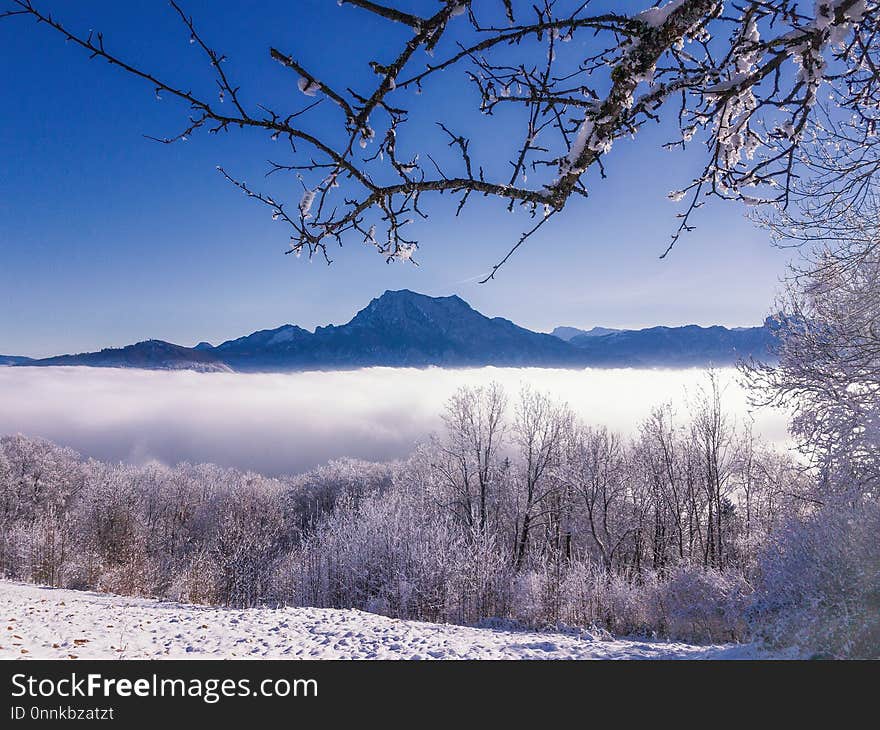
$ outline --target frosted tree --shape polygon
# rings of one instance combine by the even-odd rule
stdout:
[[[733,515],[734,505],[731,499],[734,464],[737,460],[735,432],[730,420],[721,406],[721,387],[716,373],[710,371],[707,386],[701,388],[693,407],[691,430],[692,439],[701,467],[702,486],[705,490],[707,500],[706,529],[706,539],[704,551],[704,565],[721,570],[728,560],[726,549],[730,541],[729,530]]]
[[[435,461],[435,468],[442,476],[449,491],[454,510],[469,528],[482,532],[486,529],[490,516],[496,506],[496,493],[504,466],[501,456],[504,444],[506,396],[499,384],[493,383],[485,387],[459,389],[447,402],[444,417],[448,437],[439,447],[442,460]]]
[[[697,489],[693,466],[693,450],[674,423],[674,415],[671,405],[654,409],[642,425],[640,437],[635,446],[635,454],[639,470],[643,473],[650,491],[653,516],[653,566],[662,571],[668,563],[689,558],[695,553],[695,543],[703,544],[700,529],[700,517],[705,500]]]
[[[782,404],[794,410],[791,428],[803,450],[821,470],[827,490],[869,490],[875,493],[880,480],[880,311],[880,234],[877,228],[877,208],[865,206],[860,228],[852,218],[853,231],[860,231],[858,236],[850,234],[806,252],[803,263],[794,268],[778,304],[776,348],[778,363],[751,362],[743,368],[755,389],[755,401],[764,404]]]
[[[32,19],[89,54],[143,80],[160,96],[176,98],[190,113],[180,130],[160,140],[171,144],[198,132],[248,131],[284,141],[286,158],[271,164],[271,172],[296,176],[301,192],[293,199],[254,188],[221,167],[222,174],[289,228],[290,253],[329,256],[329,246],[350,239],[364,241],[390,260],[412,260],[417,248],[418,220],[428,217],[431,200],[443,194],[456,196],[459,210],[477,195],[496,199],[510,209],[524,208],[533,218],[509,253],[487,275],[491,277],[516,248],[577,196],[583,196],[614,160],[612,147],[630,143],[647,123],[668,119],[677,130],[667,145],[676,148],[703,141],[707,154],[702,172],[669,196],[685,202],[671,244],[693,227],[692,215],[710,195],[758,205],[770,201],[787,203],[801,162],[797,152],[826,87],[836,111],[852,116],[870,132],[875,127],[878,93],[877,0],[738,0],[676,0],[627,4],[626,10],[595,10],[592,0],[446,0],[418,3],[419,13],[371,0],[340,0],[338,12],[368,13],[389,24],[389,36],[376,36],[374,58],[363,59],[376,77],[370,86],[323,81],[319,59],[299,59],[296,48],[267,48],[267,57],[287,69],[301,103],[277,110],[235,79],[234,63],[209,43],[177,0],[170,2],[192,44],[209,60],[214,79],[170,79],[126,61],[97,30],[79,34],[35,0],[7,0],[6,20]],[[441,118],[446,103],[439,73],[459,73],[474,115],[489,115],[500,122],[506,153],[486,153],[486,140]],[[409,117],[426,111],[437,119],[436,136],[409,132]],[[335,127],[314,111],[320,105],[335,110]]]
[[[19,578],[44,582],[55,585],[60,581],[63,565],[68,556],[69,523],[66,516],[70,503],[83,488],[83,475],[78,454],[40,439],[28,439],[19,435],[0,438],[0,573]]]
[[[559,486],[559,480],[554,477],[554,468],[558,466],[562,452],[564,435],[571,429],[573,418],[568,406],[555,403],[546,395],[524,386],[517,403],[514,425],[514,437],[518,450],[518,470],[515,500],[515,528],[514,563],[517,568],[522,567],[527,556],[533,532],[541,519],[547,515],[545,502],[554,495]]]
[[[859,106],[844,114],[834,107],[809,122],[800,154],[801,175],[791,188],[793,204],[787,207],[775,206],[757,216],[780,246],[801,248],[776,305],[775,327],[777,363],[750,363],[743,368],[755,389],[756,402],[790,406],[793,410],[792,430],[802,449],[821,470],[823,487],[833,492],[868,489],[875,492],[880,470],[876,455],[880,452],[880,283],[880,190],[878,186],[880,151],[876,136],[880,107],[877,65],[866,63],[845,72],[848,98],[859,99]],[[838,107],[847,105],[833,89],[830,97]]]
[[[586,525],[593,545],[606,572],[611,573],[617,553],[631,533],[626,505],[627,499],[625,457],[620,438],[606,429],[578,428],[574,433],[565,458],[560,469],[562,478],[571,484],[573,497],[581,501]]]
[[[870,57],[870,43],[860,39],[854,55],[869,51],[858,66],[835,68],[834,74],[846,83],[829,91],[830,104],[806,126],[798,161],[800,174],[790,190],[792,205],[771,207],[757,216],[781,246],[801,248],[775,308],[776,362],[749,362],[742,367],[758,405],[786,405],[793,413],[790,429],[809,466],[799,478],[812,482],[812,489],[801,497],[799,507],[776,519],[777,507],[770,511],[772,532],[767,533],[755,616],[759,633],[778,643],[801,645],[832,656],[866,657],[880,654],[876,525],[880,479],[880,251],[878,178],[880,153],[876,135],[880,104],[878,67]]]
[[[269,581],[276,561],[285,545],[285,528],[279,497],[279,485],[247,475],[241,482],[233,484],[226,494],[221,495],[217,507],[216,523],[208,534],[212,539],[210,556],[216,569],[218,600],[228,606],[251,607],[267,599],[269,592]]]

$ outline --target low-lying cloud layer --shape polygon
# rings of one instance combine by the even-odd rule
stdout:
[[[46,438],[99,459],[140,463],[153,458],[170,464],[182,461],[209,462],[273,474],[298,472],[341,456],[378,460],[405,456],[417,442],[441,428],[440,414],[445,400],[460,386],[500,381],[512,398],[525,383],[567,402],[585,421],[631,434],[653,406],[670,401],[683,412],[706,378],[700,370],[575,370],[484,368],[462,370],[373,368],[344,372],[315,372],[284,374],[233,374],[73,368],[0,368],[0,434],[18,433]],[[732,370],[721,370],[725,406],[739,421],[749,417],[745,394]],[[770,441],[785,443],[785,415],[772,410],[754,413],[756,431]]]

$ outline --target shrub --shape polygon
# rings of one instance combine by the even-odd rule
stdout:
[[[880,511],[877,501],[865,500],[854,504],[827,504],[805,520],[789,523],[778,535],[764,554],[762,563],[763,579],[749,614],[755,633],[773,645],[799,647],[817,656],[844,658],[880,658]]]

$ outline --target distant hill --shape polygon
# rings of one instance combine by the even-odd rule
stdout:
[[[14,356],[0,355],[0,366],[20,365],[25,364],[32,361],[32,359],[27,357],[18,356]]]
[[[679,327],[656,327],[640,330],[622,331],[600,336],[578,335],[568,341],[583,353],[584,362],[598,366],[696,366],[708,364],[725,365],[753,356],[760,359],[770,359],[773,337],[771,327],[767,324],[761,327],[729,329],[721,326],[701,327],[694,325]]]
[[[639,330],[556,328],[552,334],[535,333],[500,317],[488,318],[457,296],[431,297],[407,290],[388,291],[373,300],[346,324],[317,327],[314,333],[292,324],[260,331],[214,346],[204,341],[192,348],[156,340],[95,352],[33,360],[11,358],[8,364],[40,366],[59,365],[212,371],[278,372],[309,369],[335,370],[371,366],[417,367],[516,366],[546,367],[695,366],[728,364],[751,355],[766,358],[772,338],[770,326],[730,329],[723,327],[657,327]]]
[[[230,371],[229,367],[210,351],[188,348],[158,340],[148,340],[121,348],[108,348],[97,352],[72,355],[66,355],[30,361],[24,364],[35,366],[77,365],[82,366],[176,370],[186,369],[204,372],[217,372]]]
[[[578,336],[600,336],[621,331],[617,329],[611,329],[603,327],[594,327],[589,330],[584,330],[579,328],[564,326],[557,326],[550,334],[563,340],[568,341]]]

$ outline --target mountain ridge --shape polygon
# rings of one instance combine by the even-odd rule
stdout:
[[[580,328],[568,326],[556,326],[550,333],[551,335],[570,342],[574,337],[581,336],[600,336],[617,332],[624,331],[619,329],[595,326],[588,330]]]
[[[111,367],[174,370],[193,370],[201,372],[228,372],[232,370],[217,357],[202,349],[189,348],[159,340],[152,339],[119,348],[105,348],[97,352],[83,353],[31,360],[22,364],[26,366],[56,366],[73,365],[93,367]]]
[[[562,327],[549,334],[528,330],[503,317],[486,317],[457,295],[434,297],[405,290],[389,290],[373,299],[345,324],[320,326],[311,331],[290,323],[224,341],[216,346],[203,341],[191,348],[159,340],[147,340],[120,348],[9,363],[14,366],[79,365],[97,367],[127,367],[153,369],[187,369],[205,372],[277,372],[301,370],[336,370],[375,366],[402,367],[477,367],[481,366],[558,367],[664,367],[734,363],[739,357],[767,357],[772,339],[771,325],[750,328],[700,327],[656,327],[639,330],[619,330],[597,327],[590,330]]]

